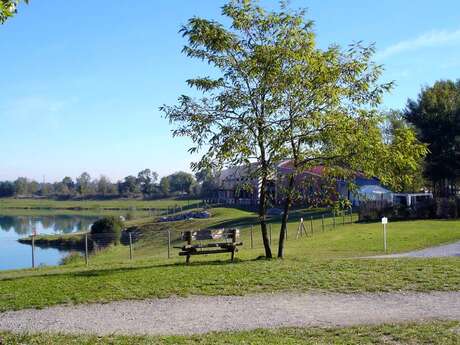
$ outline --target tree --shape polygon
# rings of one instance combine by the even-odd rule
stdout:
[[[75,190],[75,183],[71,177],[66,176],[66,177],[63,178],[62,182],[66,187],[68,191],[69,195],[70,194]]]
[[[83,172],[76,180],[76,187],[79,194],[84,195],[89,194],[91,191],[91,179],[90,175],[86,172]]]
[[[21,2],[21,0],[0,0],[0,24],[3,24],[6,20],[14,15],[17,11],[18,4]],[[28,4],[29,0],[22,0],[22,2]]]
[[[97,186],[97,193],[104,195],[113,193],[114,191],[113,185],[112,184],[109,178],[103,175],[102,174],[96,184]]]
[[[0,182],[0,197],[9,197],[14,196],[15,192],[15,185],[13,182],[7,181],[2,181],[4,182]]]
[[[130,175],[126,177],[125,177],[123,182],[119,182],[119,193],[122,194],[137,193],[139,192],[138,179],[134,176]]]
[[[195,174],[195,177],[200,187],[199,190],[199,195],[203,198],[212,198],[215,193],[218,187],[217,184],[217,179],[214,173],[209,169],[202,169]]]
[[[182,194],[185,193],[190,194],[192,190],[193,185],[196,183],[194,176],[192,174],[185,172],[180,171],[168,176],[170,188],[171,193],[172,192],[178,192]]]
[[[280,99],[273,93],[282,65],[281,52],[277,47],[277,42],[284,39],[282,33],[285,27],[290,24],[290,18],[279,14],[265,12],[251,1],[231,1],[223,7],[222,14],[230,19],[232,28],[228,29],[219,23],[201,18],[193,18],[180,30],[189,43],[182,49],[189,57],[200,59],[212,65],[220,74],[219,78],[201,77],[186,81],[191,86],[206,94],[201,100],[195,100],[187,96],[180,96],[178,105],[161,107],[167,118],[178,127],[172,132],[176,136],[189,136],[195,144],[189,151],[198,152],[204,147],[208,148],[198,163],[192,165],[194,170],[214,168],[218,170],[226,165],[244,165],[249,166],[251,162],[256,162],[256,169],[251,169],[253,178],[260,179],[259,202],[259,217],[266,258],[272,258],[266,222],[268,199],[268,182],[272,172],[274,162],[280,159],[275,134],[275,129],[272,125]]]
[[[160,188],[161,192],[165,197],[169,196],[170,192],[170,184],[169,179],[166,175],[165,177],[161,178],[160,183]]]
[[[222,73],[218,78],[205,77],[188,80],[188,84],[207,95],[198,101],[181,95],[178,105],[161,107],[168,119],[177,126],[173,135],[190,137],[195,144],[189,151],[194,152],[207,148],[201,160],[192,167],[197,170],[228,165],[244,165],[253,167],[251,176],[259,181],[259,216],[266,257],[272,256],[267,233],[266,219],[269,195],[268,182],[276,172],[276,164],[286,158],[292,159],[293,169],[286,182],[285,210],[280,236],[279,257],[283,256],[284,240],[288,214],[293,197],[296,176],[312,165],[318,164],[327,165],[331,175],[348,179],[358,170],[377,174],[377,157],[388,157],[388,149],[383,145],[379,125],[381,118],[376,110],[384,94],[393,84],[378,84],[382,68],[372,63],[373,46],[365,47],[358,43],[343,51],[335,45],[325,50],[316,48],[312,22],[305,19],[305,10],[291,11],[282,3],[280,12],[267,12],[254,1],[234,0],[223,7],[223,14],[231,19],[231,28],[227,29],[219,23],[194,17],[181,31],[188,41],[184,51],[189,57],[203,59]]]
[[[419,140],[428,144],[429,153],[426,157],[424,175],[431,182],[434,193],[441,196],[448,196],[456,193],[456,184],[460,177],[460,79],[456,82],[447,80],[436,82],[433,86],[423,88],[420,93],[417,100],[408,100],[404,115],[405,119],[416,128]]]
[[[119,217],[110,216],[97,220],[91,227],[91,238],[99,245],[105,246],[112,243],[118,244],[119,243],[122,230],[123,230],[124,224]]]
[[[137,179],[137,183],[139,186],[141,191],[144,195],[149,195],[154,193],[155,191],[155,185],[158,179],[158,173],[154,172],[149,169],[146,169],[140,172],[139,173]]]
[[[28,193],[28,179],[24,177],[20,177],[16,179],[14,183],[15,187],[15,191],[16,195],[24,195]]]

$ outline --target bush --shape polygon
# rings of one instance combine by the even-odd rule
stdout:
[[[438,198],[436,201],[437,205],[436,212],[437,217],[440,218],[447,219],[458,218],[458,212],[457,203],[455,198]]]
[[[80,263],[82,259],[82,255],[80,253],[76,252],[71,252],[61,259],[60,264],[61,265],[68,265],[73,264]]]
[[[120,240],[121,233],[124,226],[123,221],[118,217],[107,217],[97,220],[91,227],[91,239],[101,246],[105,246],[113,243],[118,244]]]

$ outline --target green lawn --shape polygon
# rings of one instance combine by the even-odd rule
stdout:
[[[257,220],[254,213],[235,209],[219,208],[210,211],[215,215],[209,219],[167,223],[154,223],[151,218],[135,220],[132,224],[141,225],[145,236],[134,245],[134,261],[128,261],[128,247],[119,245],[108,249],[90,257],[90,264],[87,268],[82,261],[59,267],[46,267],[33,270],[7,271],[0,273],[0,311],[69,303],[102,302],[115,300],[200,294],[209,295],[237,295],[262,292],[287,291],[332,291],[349,293],[367,291],[396,291],[400,290],[423,291],[458,291],[460,284],[460,260],[456,258],[428,259],[361,259],[356,257],[383,253],[381,224],[357,224],[339,225],[337,218],[335,229],[331,218],[325,219],[325,232],[321,226],[322,219],[313,220],[313,235],[295,240],[295,233],[298,223],[295,216],[291,218],[285,259],[269,261],[257,258],[263,254],[258,227],[254,227],[254,250],[249,245],[250,224]],[[171,259],[167,259],[166,229],[171,228],[174,234],[181,230],[223,226],[241,226],[244,247],[238,254],[236,263],[228,263],[229,255],[195,256],[189,266],[184,265],[184,259],[177,256],[177,249],[173,250]],[[389,227],[389,248],[391,252],[400,252],[460,240],[460,221],[414,221],[391,223]],[[278,220],[272,219],[273,248],[276,252]],[[297,216],[312,214],[299,211]]]
[[[118,199],[110,200],[88,200],[76,201],[72,200],[68,201],[61,201],[49,199],[26,199],[4,198],[0,198],[0,209],[41,209],[72,210],[76,209],[85,210],[122,210],[137,209],[141,210],[146,209],[165,209],[175,207],[190,207],[199,203],[199,200],[187,200],[172,198],[153,200]]]
[[[243,332],[229,332],[190,336],[165,336],[159,337],[137,336],[109,336],[105,337],[89,336],[52,335],[48,334],[22,335],[7,333],[0,333],[0,340],[2,337],[4,344],[13,345],[45,345],[49,344],[60,345],[78,344],[83,345],[145,345],[149,344],[164,345],[172,344],[179,345],[196,345],[243,344],[260,345],[293,344],[344,345],[359,344],[363,345],[386,344],[421,344],[444,345],[456,345],[460,343],[460,327],[458,322],[431,322],[429,323],[373,326],[362,326],[358,327],[325,329],[315,328],[306,329],[302,328],[290,328],[270,330],[259,330]]]

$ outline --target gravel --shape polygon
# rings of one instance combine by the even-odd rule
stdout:
[[[460,257],[460,241],[451,244],[443,245],[405,253],[374,256],[371,258],[391,258],[412,257],[418,257],[422,258],[433,257]]]
[[[40,332],[108,335],[112,334],[165,335],[187,335],[204,333],[213,331],[248,330],[259,328],[298,327],[331,327],[430,320],[437,319],[460,321],[460,292],[447,292],[411,293],[321,294],[300,294],[286,293],[239,296],[197,296],[185,298],[173,297],[174,298],[115,302],[104,304],[94,304],[71,306],[59,306],[38,310],[32,309],[0,313],[0,330],[19,332]]]

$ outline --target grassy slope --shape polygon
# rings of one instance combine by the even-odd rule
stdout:
[[[218,255],[193,257],[191,266],[185,266],[174,250],[172,259],[166,259],[166,249],[163,237],[154,237],[160,227],[169,227],[174,225],[176,229],[201,228],[208,226],[246,224],[254,220],[255,214],[233,209],[215,209],[215,218],[186,222],[153,224],[140,220],[146,227],[147,238],[136,245],[134,253],[136,260],[129,262],[127,247],[118,246],[90,258],[90,264],[88,268],[80,264],[50,268],[4,272],[0,274],[0,311],[30,307],[41,307],[64,303],[98,302],[134,298],[163,297],[174,295],[204,294],[213,295],[225,294],[230,295],[279,291],[307,291],[318,290],[343,292],[411,290],[420,291],[445,290],[458,290],[460,283],[460,261],[456,258],[432,259],[393,259],[379,260],[349,259],[356,256],[382,253],[382,238],[380,224],[357,224],[341,226],[322,232],[315,232],[313,236],[294,240],[295,220],[290,225],[291,237],[287,242],[287,255],[285,260],[256,260],[263,252],[258,232],[255,250],[248,248],[248,230],[243,230],[243,239],[246,244],[238,255],[238,261],[233,264],[228,264],[228,255]],[[404,251],[460,239],[460,221],[418,221],[393,223],[389,229],[389,242],[391,251]]]
[[[106,337],[88,336],[73,336],[40,334],[36,335],[17,335],[9,333],[0,333],[0,337],[3,338],[5,344],[16,345],[24,344],[37,345],[53,344],[60,345],[79,344],[83,345],[96,344],[103,345],[107,344],[116,345],[140,345],[155,344],[159,345],[174,344],[180,345],[235,344],[271,345],[282,344],[335,344],[339,345],[350,344],[418,344],[451,345],[460,344],[460,328],[458,322],[433,322],[429,323],[371,326],[367,326],[333,329],[321,329],[315,328],[311,329],[293,328],[270,330],[259,330],[244,332],[211,333],[206,335],[184,336],[145,337],[110,336]]]
[[[180,206],[185,207],[189,205],[197,204],[199,200],[185,200],[172,198],[155,200],[138,200],[124,199],[104,200],[62,201],[47,199],[26,199],[0,198],[0,209],[18,208],[29,209],[115,209],[121,209],[125,210],[133,208],[140,209],[166,209],[169,207]]]

